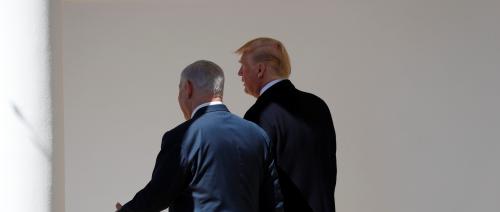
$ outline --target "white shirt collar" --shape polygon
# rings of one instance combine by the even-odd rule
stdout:
[[[261,95],[272,86],[281,81],[285,79],[277,79],[272,81],[271,81],[266,84],[260,91],[260,95]]]
[[[203,107],[211,105],[215,105],[224,104],[220,101],[211,101],[213,102],[208,102],[198,105],[193,111],[191,115],[191,117],[192,119],[194,115],[195,115],[197,111]]]

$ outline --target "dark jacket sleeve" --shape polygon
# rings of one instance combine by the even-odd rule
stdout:
[[[261,191],[260,198],[260,211],[283,211],[283,199],[278,178],[278,174],[273,154],[271,153],[273,147],[271,142],[264,131],[262,132],[266,140],[267,148],[265,160],[265,168],[263,180],[263,184],[260,190]]]
[[[162,142],[162,147],[157,157],[156,162],[150,182],[141,190],[135,195],[133,199],[124,205],[120,211],[134,211],[147,212],[160,211],[166,209],[179,194],[186,188],[185,177],[186,174],[185,169],[181,164],[181,139],[176,138],[176,136],[171,136],[168,131],[163,137]]]
[[[281,193],[280,186],[278,179],[277,172],[274,161],[271,156],[266,162],[266,170],[263,182],[263,185],[261,189],[261,200],[260,211],[276,211],[283,212],[283,198]]]

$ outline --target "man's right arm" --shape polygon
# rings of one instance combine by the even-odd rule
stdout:
[[[150,182],[141,190],[135,195],[133,199],[124,205],[119,211],[160,211],[168,207],[171,203],[185,187],[185,171],[180,162],[181,154],[181,140],[174,137],[168,136],[168,132],[163,136],[162,143],[162,148],[157,157],[155,167]]]
[[[272,148],[271,144],[269,140],[266,135],[267,151],[266,150],[265,166],[263,184],[261,190],[261,196],[260,211],[283,211],[283,198],[280,187],[280,183],[279,183],[277,170],[274,158],[271,153],[271,148]]]

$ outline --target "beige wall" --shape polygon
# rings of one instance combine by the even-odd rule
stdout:
[[[243,93],[242,85],[236,73],[238,68],[237,56],[231,53],[244,42],[257,36],[270,36],[282,40],[288,48],[292,61],[292,80],[299,89],[312,92],[323,98],[334,111],[334,122],[337,130],[339,170],[336,200],[339,211],[349,212],[368,211],[378,212],[457,211],[495,211],[499,209],[500,180],[500,145],[497,132],[500,127],[500,101],[498,97],[500,73],[500,30],[498,26],[500,2],[484,0],[466,1],[444,0],[380,0],[322,1],[303,3],[299,1],[206,1],[201,3],[162,1],[73,1],[63,4],[64,127],[66,211],[112,211],[115,201],[126,202],[149,180],[162,135],[183,120],[176,101],[179,72],[193,60],[208,59],[221,65],[227,75],[225,102],[234,113],[242,115],[255,100]]]
[[[63,73],[62,62],[63,64],[62,43],[62,0],[51,0],[47,2],[50,12],[49,16],[50,44],[51,49],[50,53],[51,67],[51,88],[52,112],[53,110],[52,119],[52,168],[51,207],[52,212],[65,212],[65,183],[64,142],[64,102]]]

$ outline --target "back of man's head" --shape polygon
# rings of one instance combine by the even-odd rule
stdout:
[[[185,81],[189,80],[193,84],[194,88],[203,94],[208,96],[215,97],[223,98],[224,82],[224,74],[221,68],[216,64],[210,61],[204,60],[199,60],[187,66],[182,72],[181,77],[181,81]]]
[[[239,48],[235,53],[243,55],[249,55],[251,60],[254,62],[259,62],[266,63],[276,71],[276,75],[280,77],[288,78],[291,73],[291,69],[290,60],[287,52],[285,46],[281,42],[277,40],[272,38],[261,37],[249,41]]]

